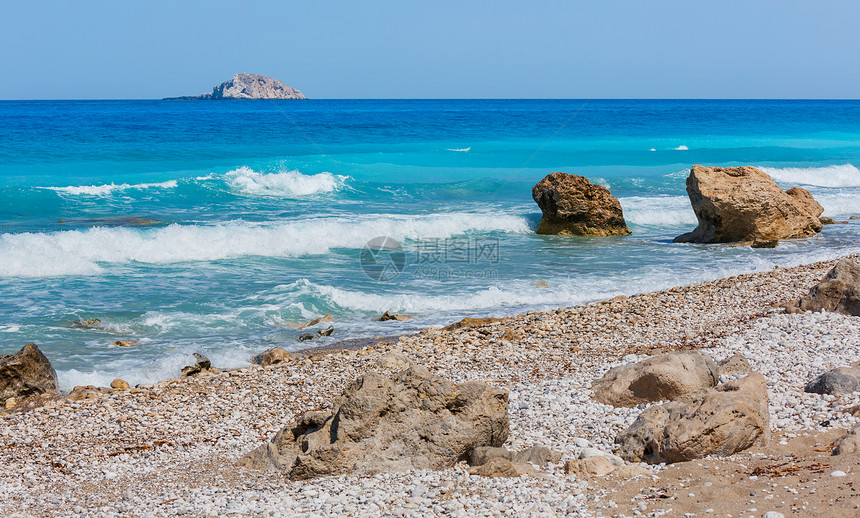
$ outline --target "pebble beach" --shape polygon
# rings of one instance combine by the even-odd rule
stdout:
[[[860,421],[846,411],[860,404],[860,392],[841,397],[803,393],[804,384],[823,371],[860,360],[860,318],[830,313],[785,314],[780,305],[804,295],[837,261],[772,270],[545,312],[532,312],[450,330],[432,328],[366,347],[305,352],[279,365],[250,367],[89,394],[81,398],[46,396],[33,405],[0,412],[0,516],[729,516],[812,516],[827,508],[830,516],[860,515],[860,497],[854,487],[860,465],[855,455],[833,461],[822,444]],[[486,478],[471,474],[465,462],[449,470],[339,476],[296,482],[277,472],[262,472],[235,467],[236,459],[266,441],[305,410],[325,410],[351,380],[373,369],[388,374],[396,367],[389,360],[393,351],[455,382],[478,380],[509,390],[511,434],[506,447],[515,450],[541,444],[563,453],[562,462],[537,468],[537,474],[511,478]],[[766,378],[770,400],[772,446],[750,450],[725,459],[706,459],[667,466],[642,465],[650,474],[631,480],[618,477],[583,479],[563,473],[562,464],[590,447],[612,453],[616,435],[630,425],[646,406],[623,408],[596,403],[591,396],[590,383],[614,366],[635,362],[657,353],[702,348],[718,361],[739,352]],[[746,472],[782,462],[820,466],[770,479]],[[703,482],[707,494],[683,489],[701,478],[698,473],[730,466],[733,471]]]

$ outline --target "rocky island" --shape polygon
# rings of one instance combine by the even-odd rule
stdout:
[[[167,97],[162,100],[245,100],[274,99],[278,100],[287,99],[307,99],[299,90],[290,87],[278,80],[257,74],[247,74],[243,73],[234,75],[232,79],[215,86],[211,93],[206,93],[196,96]]]

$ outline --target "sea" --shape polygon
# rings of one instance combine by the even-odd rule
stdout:
[[[206,101],[114,100],[110,101],[0,101],[0,353],[11,353],[34,341],[52,361],[63,389],[89,384],[104,386],[117,377],[136,385],[174,377],[200,351],[220,368],[245,367],[252,355],[276,346],[294,350],[355,338],[396,335],[450,323],[467,316],[502,316],[553,308],[833,258],[860,251],[860,202],[860,101],[595,100],[380,100]],[[781,242],[776,249],[674,243],[672,238],[697,226],[684,184],[692,164],[760,166],[783,188],[803,186],[824,206],[825,215],[849,224],[827,225],[816,237]],[[555,170],[584,175],[618,196],[632,234],[624,237],[586,238],[535,235],[541,213],[531,196],[532,185]],[[333,325],[332,335],[299,342],[299,335]],[[299,330],[294,326],[329,313],[334,321]],[[385,311],[414,317],[403,321],[375,321]],[[131,348],[114,345],[118,340],[137,341]]]

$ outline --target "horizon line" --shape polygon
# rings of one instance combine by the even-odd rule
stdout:
[[[420,97],[322,97],[318,98],[292,99],[187,99],[165,98],[38,98],[0,99],[0,102],[101,101],[177,101],[200,102],[239,101],[243,102],[268,101],[423,101],[569,101],[860,101],[860,98],[824,97],[774,97],[770,98],[762,97],[658,97],[536,97],[488,97],[462,98],[458,97],[444,98]]]

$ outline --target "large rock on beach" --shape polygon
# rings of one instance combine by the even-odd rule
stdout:
[[[826,394],[833,395],[842,395],[849,394],[860,389],[860,367],[855,367],[841,366],[824,373],[812,380],[806,385],[804,391],[808,393]]]
[[[810,289],[809,293],[801,299],[786,306],[786,310],[791,313],[798,313],[808,311],[830,311],[855,316],[860,316],[860,265],[854,260],[850,258],[843,258],[827,274],[820,283]]]
[[[720,372],[720,374],[729,375],[748,373],[752,370],[748,361],[744,355],[740,353],[736,353],[726,358],[718,363]]]
[[[860,424],[851,429],[844,435],[835,441],[832,445],[833,446],[832,455],[856,454],[860,453]]]
[[[653,464],[687,461],[711,455],[727,456],[759,444],[766,444],[770,438],[768,400],[765,379],[761,373],[753,372],[747,376],[703,392],[687,396],[677,401],[651,407],[643,412],[630,427],[615,439],[620,446],[620,455],[626,460],[633,462],[645,462]]]
[[[252,363],[263,366],[275,365],[292,359],[294,356],[281,347],[273,347],[251,358]]]
[[[58,388],[57,375],[50,362],[35,344],[29,343],[17,352],[12,354],[0,355],[0,406],[5,405],[6,401],[13,398],[18,401],[26,398],[43,394],[58,394]]]
[[[508,392],[477,381],[457,384],[432,374],[424,367],[414,366],[389,378],[375,372],[370,372],[353,381],[333,403],[331,412],[307,412],[265,444],[243,456],[237,464],[248,468],[287,471],[290,478],[296,480],[348,473],[372,474],[377,472],[422,469],[439,470],[449,468],[480,446],[501,446],[509,436]]]
[[[290,87],[278,80],[257,74],[240,73],[233,76],[233,78],[214,87],[212,93],[208,93],[197,96],[187,96],[171,98],[165,98],[165,100],[249,100],[272,99],[278,100],[291,99],[307,99],[299,90]]]
[[[533,198],[540,208],[543,214],[537,233],[584,236],[613,236],[626,235],[631,233],[624,219],[620,202],[603,186],[591,184],[586,177],[559,172],[548,175],[534,186],[532,190]]]
[[[687,192],[698,221],[698,228],[675,238],[676,242],[718,243],[727,242],[756,241],[761,242],[775,240],[808,237],[817,233],[823,228],[819,218],[823,210],[807,190],[796,187],[784,192],[765,172],[751,166],[721,168],[694,165],[686,182]]]
[[[719,370],[717,365],[708,354],[697,351],[683,351],[652,357],[635,364],[625,365],[612,368],[600,379],[593,383],[594,399],[601,403],[617,406],[635,406],[641,403],[669,400],[673,400],[682,395],[713,387],[719,382]]]

